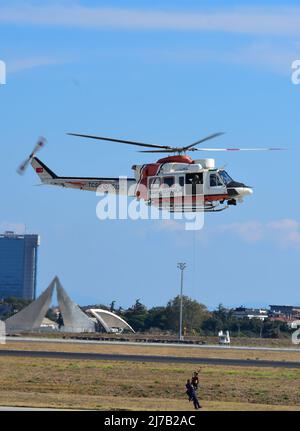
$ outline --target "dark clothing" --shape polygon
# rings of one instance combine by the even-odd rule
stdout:
[[[194,393],[192,400],[195,408],[195,409],[199,409],[201,407],[199,403],[198,399],[195,392]]]
[[[194,390],[193,385],[192,387],[191,383],[188,383],[185,385],[186,389],[186,393],[189,397],[190,401],[191,400],[193,396],[195,391]]]
[[[192,379],[191,383],[195,391],[199,388],[198,387],[199,381],[198,376],[193,376]]]
[[[192,384],[191,383],[187,383],[186,386],[186,394],[188,395],[189,399],[189,401],[193,401],[193,402],[195,409],[197,409],[201,407],[198,400],[195,390]]]

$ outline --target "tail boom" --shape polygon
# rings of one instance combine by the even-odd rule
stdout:
[[[110,193],[123,194],[131,196],[134,196],[135,192],[134,189],[136,184],[136,180],[132,178],[127,178],[125,182],[123,178],[113,178],[91,177],[62,177],[58,176],[52,171],[41,161],[38,158],[34,157],[30,163],[43,184],[83,190],[92,191],[96,192],[96,190]]]

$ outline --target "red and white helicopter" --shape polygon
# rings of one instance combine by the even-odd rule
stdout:
[[[35,156],[36,152],[43,147],[46,142],[44,138],[40,139],[27,160],[19,167],[18,172],[23,173],[30,162],[43,184],[93,191],[100,191],[126,194],[139,200],[143,200],[148,204],[173,212],[206,211],[222,211],[230,205],[235,205],[242,202],[245,196],[253,194],[253,188],[233,180],[223,168],[216,168],[214,159],[199,159],[193,160],[186,152],[203,151],[259,151],[282,150],[278,148],[195,148],[199,144],[223,134],[223,132],[212,134],[189,145],[181,147],[174,147],[163,145],[158,145],[98,136],[73,133],[67,133],[70,135],[149,148],[139,152],[150,153],[168,153],[169,155],[154,162],[141,165],[133,165],[134,178],[127,178],[125,188],[123,178],[83,177],[68,177],[58,176]]]

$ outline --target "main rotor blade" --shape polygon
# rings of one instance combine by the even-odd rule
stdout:
[[[123,143],[137,146],[155,148],[168,149],[172,149],[172,147],[152,144],[143,143],[134,141],[132,141],[117,139],[106,137],[102,137],[98,136],[81,134],[71,133],[67,133],[68,135],[82,137],[88,138],[113,142]]]
[[[203,151],[208,152],[206,151],[212,152],[233,151],[281,151],[285,149],[283,148],[192,148],[188,150],[184,150],[185,151]],[[178,152],[182,152],[184,151],[182,149],[178,148],[179,149],[173,148],[175,149],[163,150],[165,149],[159,150],[150,150],[140,151],[138,152],[145,153],[163,153]]]
[[[192,149],[188,151],[281,151],[285,149],[283,148],[192,148]]]
[[[184,151],[188,150],[196,145],[197,145],[208,140],[212,139],[225,133],[226,132],[218,132],[213,134],[212,134],[195,142],[190,145],[183,147],[182,151],[183,150]]]
[[[169,153],[180,152],[183,150],[179,149],[173,148],[172,147],[168,149],[154,150],[145,150],[139,151],[137,152],[144,153]]]

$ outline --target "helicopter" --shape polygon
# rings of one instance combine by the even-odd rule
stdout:
[[[205,152],[236,151],[266,151],[281,150],[281,148],[210,148],[196,147],[204,142],[222,135],[225,132],[216,132],[186,146],[176,147],[165,145],[159,145],[100,136],[75,133],[68,133],[68,135],[79,137],[142,147],[149,149],[138,151],[144,153],[167,153],[167,156],[159,159],[155,162],[131,166],[135,176],[124,181],[123,177],[117,178],[89,177],[74,177],[58,176],[35,155],[46,143],[45,138],[40,138],[30,156],[20,166],[18,171],[21,175],[30,164],[40,179],[42,184],[98,192],[122,194],[133,197],[138,200],[143,200],[147,204],[172,212],[211,212],[222,211],[230,206],[234,206],[243,202],[244,198],[253,194],[253,188],[241,182],[235,181],[224,168],[216,168],[215,159],[209,158],[193,159],[185,153],[199,151]]]

